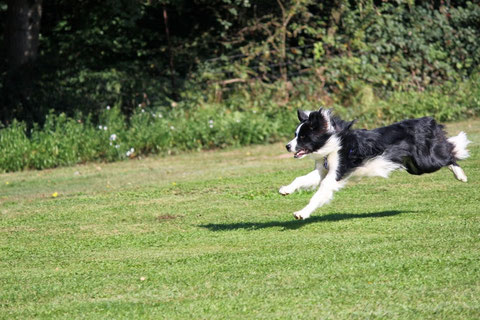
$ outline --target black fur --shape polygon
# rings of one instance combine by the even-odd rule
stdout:
[[[297,146],[297,150],[305,150],[310,153],[321,148],[331,136],[333,132],[331,133],[327,132],[328,124],[327,120],[323,116],[320,112],[311,112],[308,117],[302,110],[298,112],[299,119],[303,124],[300,129],[297,136],[297,141],[301,143],[301,147]]]
[[[351,130],[354,121],[348,122],[332,116],[327,120],[321,111],[310,112],[308,119],[303,111],[298,112],[299,118],[302,123],[297,136],[297,150],[304,150],[310,153],[321,149],[332,135],[336,134],[340,139],[342,147],[339,151],[340,161],[336,179],[340,180],[362,164],[367,160],[381,155],[385,159],[404,166],[410,174],[419,175],[436,171],[448,165],[456,164],[456,159],[452,152],[454,147],[447,139],[443,127],[430,117],[403,121],[387,126],[371,130]]]

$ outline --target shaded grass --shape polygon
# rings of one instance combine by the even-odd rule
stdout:
[[[226,231],[238,229],[259,229],[275,227],[282,227],[285,229],[298,229],[308,224],[322,222],[332,222],[350,219],[352,219],[382,217],[397,215],[403,212],[400,211],[385,211],[381,212],[360,214],[337,213],[320,216],[315,216],[310,219],[299,221],[278,221],[260,222],[256,223],[254,222],[226,224],[214,224],[200,225],[212,231]]]
[[[0,318],[300,318],[361,318],[474,319],[480,317],[480,270],[479,161],[480,121],[474,120],[448,126],[452,135],[462,129],[467,131],[472,142],[472,158],[461,163],[470,181],[466,184],[457,182],[448,170],[418,177],[399,172],[387,180],[378,178],[361,180],[338,192],[331,204],[317,211],[310,220],[294,221],[291,214],[307,203],[312,193],[302,192],[284,198],[277,194],[278,187],[312,168],[311,162],[282,158],[283,145],[260,146],[216,152],[195,153],[166,158],[153,158],[109,164],[79,166],[38,172],[32,171],[0,175]]]

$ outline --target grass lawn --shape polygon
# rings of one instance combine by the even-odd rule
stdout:
[[[283,144],[151,158],[108,164],[92,164],[52,170],[32,171],[0,175],[0,319],[54,318],[177,319],[312,318],[335,319],[375,318],[394,319],[480,319],[480,127],[479,119],[448,125],[451,136],[464,129],[473,142],[470,146],[471,157],[461,163],[469,179],[468,183],[457,182],[447,168],[431,175],[411,176],[404,172],[395,172],[390,179],[369,178],[353,182],[336,194],[334,200],[305,221],[294,221],[292,213],[307,204],[312,193],[305,192],[283,197],[278,194],[278,188],[314,167],[311,160],[286,159]]]

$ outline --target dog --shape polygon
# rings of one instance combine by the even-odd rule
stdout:
[[[279,194],[288,195],[300,189],[318,189],[311,199],[308,205],[301,210],[294,213],[295,219],[307,219],[318,208],[328,203],[333,197],[334,192],[344,187],[349,178],[356,176],[378,176],[387,178],[392,171],[402,169],[413,175],[418,175],[434,172],[444,167],[448,167],[459,181],[467,182],[467,176],[457,162],[470,156],[467,147],[470,142],[463,131],[456,136],[447,138],[443,125],[437,123],[433,118],[429,117],[401,121],[391,125],[370,130],[358,129],[351,129],[355,121],[345,121],[332,114],[331,110],[322,108],[317,111],[297,111],[300,123],[296,129],[294,138],[286,146],[287,151],[294,153],[294,157],[298,159],[309,157],[315,160],[315,169],[311,172],[304,176],[298,177],[290,184],[279,189]]]

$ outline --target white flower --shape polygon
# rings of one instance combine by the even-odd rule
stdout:
[[[100,124],[98,128],[101,130],[103,129],[103,126],[101,125]]]
[[[159,118],[163,118],[163,116],[160,112],[158,115]]]
[[[145,111],[143,108],[141,112],[144,113]]]
[[[108,104],[106,108],[108,110],[110,110],[111,108]]]
[[[114,146],[116,147],[114,148],[119,149],[120,145],[118,144]]]
[[[213,124],[213,120],[209,120],[209,122],[208,120],[209,124]]]
[[[117,135],[116,134],[112,134],[109,139],[111,141],[115,141],[117,137]]]
[[[132,148],[126,152],[126,156],[128,157],[134,153],[134,148]]]
[[[170,126],[171,131],[172,130],[175,130],[175,127],[174,126]]]
[[[103,128],[105,132],[107,130],[107,126],[105,126]]]
[[[209,127],[212,128],[213,128],[213,124],[210,124]]]

